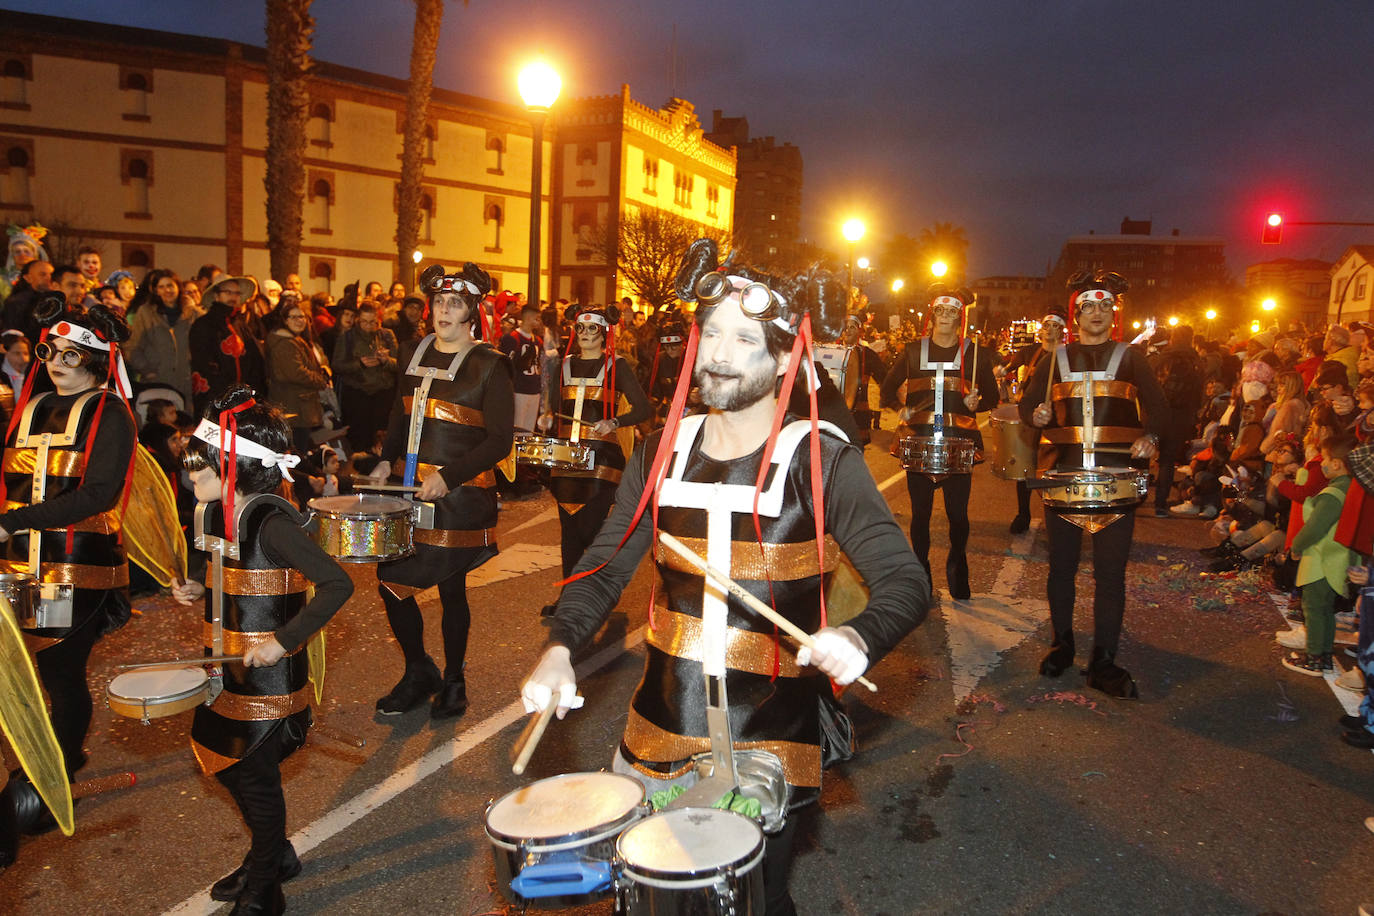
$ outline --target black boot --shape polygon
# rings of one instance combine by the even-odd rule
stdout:
[[[275,882],[269,885],[254,887],[246,887],[239,897],[229,916],[279,916],[285,911],[285,899],[280,883]]]
[[[226,902],[235,901],[241,896],[246,886],[248,870],[248,860],[246,856],[244,861],[237,869],[215,882],[210,891],[210,899]],[[280,882],[286,882],[299,875],[302,870],[302,864],[292,844],[287,842],[284,849],[278,878]]]
[[[1039,669],[1040,674],[1052,677],[1057,677],[1074,664],[1075,646],[1072,630],[1056,635],[1050,650],[1042,659]]]
[[[968,577],[968,567],[966,555],[961,554],[956,556],[952,554],[947,560],[947,579],[951,596],[956,600],[966,600],[970,598],[970,589]]]
[[[1009,526],[1010,533],[1015,534],[1023,533],[1029,529],[1031,519],[1028,513],[1020,513],[1014,517]]]
[[[390,693],[377,701],[376,708],[377,712],[383,715],[399,715],[418,707],[439,689],[442,683],[442,677],[433,659],[426,655],[421,663],[407,664],[404,675]]]
[[[1115,664],[1115,651],[1094,647],[1091,661],[1087,670],[1087,686],[1101,691],[1111,696],[1122,699],[1138,699],[1138,689],[1130,673]]]
[[[466,712],[468,705],[465,689],[465,680],[461,672],[455,677],[446,677],[438,692],[434,697],[431,706],[431,719],[438,720],[459,717]]]

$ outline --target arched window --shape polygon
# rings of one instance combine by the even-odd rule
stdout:
[[[312,145],[327,146],[331,145],[330,135],[333,112],[330,106],[324,102],[316,102],[311,107],[307,130],[308,139]]]
[[[148,160],[138,155],[128,159],[126,165],[126,176],[128,212],[141,215],[150,213],[150,202],[151,168]]]
[[[434,124],[426,124],[424,134],[423,157],[426,161],[433,162],[437,159],[435,149],[437,137],[437,132]]]
[[[433,241],[434,198],[430,193],[424,193],[420,199],[419,206],[421,215],[420,236],[422,240]]]
[[[505,202],[504,197],[494,196],[487,196],[484,205],[483,214],[485,251],[491,253],[500,252],[504,222]]]
[[[3,181],[0,185],[0,204],[15,207],[27,207],[31,205],[29,180],[32,164],[32,159],[28,149],[23,146],[16,145],[8,148],[5,154],[6,167],[3,176]]]
[[[503,174],[503,161],[506,145],[504,140],[501,136],[494,134],[489,134],[486,145],[487,157],[487,172],[497,174]]]
[[[146,249],[138,248],[132,250],[124,260],[125,266],[147,269],[151,266],[149,254]]]
[[[127,120],[146,120],[149,116],[149,99],[152,88],[152,82],[149,74],[141,71],[125,71],[123,75],[122,89],[124,97],[125,107],[124,113]]]
[[[334,259],[328,258],[312,258],[310,265],[310,277],[315,280],[316,291],[332,292],[332,282],[336,273]]]
[[[312,231],[319,230],[327,233],[331,228],[330,220],[333,191],[332,185],[328,179],[322,177],[314,180],[311,186],[311,209],[313,213],[313,220]]]
[[[29,69],[24,60],[15,58],[7,58],[4,62],[0,77],[0,101],[11,107],[18,108],[27,107],[27,85],[30,78]]]

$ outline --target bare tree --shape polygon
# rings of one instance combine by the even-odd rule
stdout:
[[[403,144],[398,198],[397,249],[399,266],[408,263],[419,242],[423,170],[423,156],[437,47],[443,16],[443,0],[414,0],[416,9],[403,133]]]
[[[311,0],[266,0],[266,63],[268,86],[268,128],[265,181],[268,243],[271,276],[280,279],[297,272],[303,235],[304,163],[309,105],[309,97],[306,79],[311,66],[310,52],[315,21],[309,14]]]
[[[599,252],[606,263],[615,265],[623,284],[657,310],[678,301],[674,290],[674,280],[683,255],[694,240],[705,237],[715,238],[724,252],[730,245],[729,234],[663,210],[640,208],[627,208],[620,218],[618,235],[605,223],[587,231],[587,244]]]

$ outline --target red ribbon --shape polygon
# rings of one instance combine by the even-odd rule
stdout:
[[[219,417],[219,447],[220,457],[219,476],[224,485],[225,520],[224,525],[226,540],[233,543],[236,539],[235,522],[235,499],[237,456],[237,414],[255,405],[255,400],[251,398],[236,406],[220,412]],[[225,434],[226,428],[230,431],[231,437],[228,450],[225,444]]]

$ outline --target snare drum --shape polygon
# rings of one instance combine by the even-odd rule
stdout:
[[[26,573],[0,574],[0,594],[7,598],[13,610],[16,622],[22,628],[35,628],[37,624],[37,616],[40,603],[40,586],[34,577]]]
[[[694,916],[698,914],[730,913],[739,916],[763,916],[765,901],[761,863],[764,852],[764,832],[751,820],[728,810],[689,807],[665,810],[629,827],[616,842],[616,913],[626,916]]]
[[[410,555],[413,551],[412,532],[417,504],[401,498],[370,494],[352,494],[311,499],[308,504],[312,512],[310,524],[315,540],[326,553],[342,562],[375,562],[393,560]]]
[[[1022,424],[1016,404],[1003,404],[993,410],[990,417],[993,457],[991,468],[993,475],[1006,480],[1025,480],[1035,472],[1039,432]]]
[[[859,381],[858,358],[855,352],[856,348],[834,345],[816,345],[814,349],[815,358],[826,370],[832,381],[843,397],[847,407],[852,409],[855,405]]]
[[[1146,471],[1123,467],[1100,468],[1051,471],[1044,475],[1044,479],[1063,480],[1063,485],[1045,488],[1040,491],[1045,505],[1056,508],[1072,509],[1078,512],[1111,509],[1139,504],[1148,494],[1150,478]]]
[[[894,453],[906,470],[920,472],[939,477],[955,474],[971,474],[975,459],[976,445],[973,440],[956,436],[933,437],[919,436],[906,436],[896,441]]]
[[[628,826],[648,813],[644,786],[636,780],[623,774],[601,772],[565,774],[543,779],[505,795],[486,809],[485,830],[493,848],[497,884],[505,898],[521,907],[560,908],[587,904],[611,893],[615,838]]]
[[[115,677],[107,687],[107,702],[110,709],[118,715],[139,719],[146,725],[151,719],[170,716],[195,707],[205,701],[208,695],[209,683],[207,673],[200,667],[177,667],[126,672]]]
[[[585,443],[531,434],[520,434],[515,436],[514,446],[517,464],[538,466],[550,469],[584,471],[592,470],[594,465],[594,454],[590,446]]]

